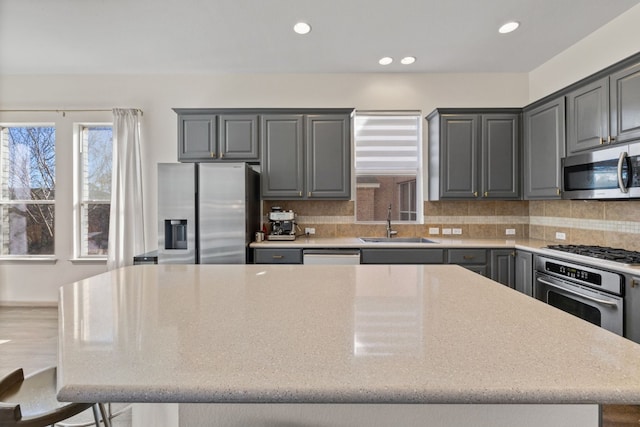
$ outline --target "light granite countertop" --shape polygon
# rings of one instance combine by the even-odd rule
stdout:
[[[116,270],[63,286],[60,291],[58,398],[65,401],[256,403],[603,403],[640,404],[640,346],[456,265],[371,265],[337,266],[289,265],[139,265]]]

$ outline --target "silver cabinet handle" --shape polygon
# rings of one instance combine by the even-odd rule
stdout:
[[[623,180],[622,173],[622,167],[625,160],[627,156],[627,152],[621,152],[619,158],[617,168],[617,176],[618,180],[619,188],[623,193],[627,193],[628,189],[625,184]]]
[[[618,305],[616,304],[618,303],[607,300],[596,298],[589,296],[583,294],[557,285],[540,278],[537,278],[538,281],[544,284],[577,296],[579,296],[590,301],[614,307]]]

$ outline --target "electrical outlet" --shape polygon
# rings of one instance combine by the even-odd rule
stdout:
[[[315,228],[306,227],[305,230],[305,234],[314,235],[316,231]]]
[[[460,228],[453,228],[452,232],[453,232],[454,235],[462,235],[462,229]]]
[[[505,232],[506,235],[514,235],[516,234],[516,230],[514,229],[506,229]]]
[[[563,232],[556,232],[555,234],[555,238],[558,240],[566,240],[566,234]]]
[[[445,235],[451,235],[452,233],[452,229],[450,228],[443,228],[442,230],[442,234]]]
[[[432,235],[437,235],[441,232],[440,231],[438,227],[430,227],[429,230],[429,234]]]

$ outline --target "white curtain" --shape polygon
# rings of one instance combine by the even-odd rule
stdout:
[[[108,270],[119,268],[133,263],[133,256],[145,252],[144,225],[141,160],[140,149],[140,123],[141,111],[136,109],[113,109],[113,159],[112,186],[107,265]]]

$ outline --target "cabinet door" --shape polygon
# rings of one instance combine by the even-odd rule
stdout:
[[[640,138],[640,64],[610,75],[610,118],[612,142],[623,142],[635,139]]]
[[[495,249],[491,251],[491,265],[490,278],[511,288],[515,288],[515,271],[514,250],[510,249]]]
[[[561,160],[564,156],[565,150],[565,98],[561,97],[524,113],[524,199],[559,199],[561,192]]]
[[[516,290],[529,296],[533,296],[533,254],[522,250],[517,250],[515,258],[515,288]]]
[[[464,115],[442,115],[440,129],[441,133],[440,156],[440,165],[441,181],[440,198],[473,198],[478,196],[478,168],[480,164],[478,160],[479,144],[479,115]]]
[[[340,198],[349,199],[350,195],[350,118],[346,115],[312,115],[306,117],[306,146],[307,198],[329,198],[336,199]]]
[[[195,114],[191,115],[178,115],[178,161],[204,161],[216,159],[218,155],[217,148],[216,115],[202,114]]]
[[[606,142],[606,138],[609,134],[609,81],[607,77],[575,90],[567,95],[567,155],[573,154],[585,150],[597,147]]]
[[[282,198],[302,198],[304,189],[303,162],[304,157],[303,146],[303,115],[266,115],[261,117],[261,146],[262,156],[261,165],[262,169],[261,182],[263,198],[277,199]]]
[[[269,249],[259,249],[257,247],[254,251],[254,264],[302,264],[302,250],[295,248]]]
[[[482,115],[482,180],[482,197],[493,199],[516,199],[520,197],[519,161],[519,115],[515,114]]]
[[[394,249],[378,248],[361,248],[361,264],[440,264],[444,263],[444,249],[420,249],[398,248]]]
[[[219,118],[219,134],[220,158],[229,159],[254,160],[258,160],[258,115],[221,115]]]
[[[625,336],[636,343],[640,343],[640,275],[631,277],[630,283],[627,284],[625,289],[624,308]]]

